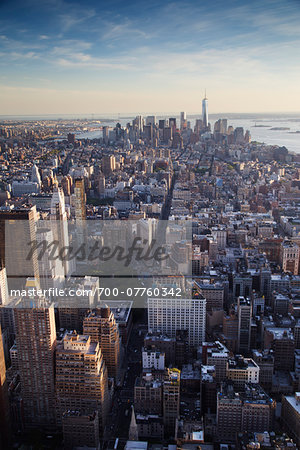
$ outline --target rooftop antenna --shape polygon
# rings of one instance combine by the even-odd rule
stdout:
[[[206,87],[205,90],[205,100],[207,98],[206,95]]]

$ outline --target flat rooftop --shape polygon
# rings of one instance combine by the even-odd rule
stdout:
[[[296,396],[286,396],[285,398],[289,403],[297,412],[299,415],[300,413],[300,392],[298,392],[294,395]],[[297,396],[299,400],[297,402],[297,398],[296,398]]]

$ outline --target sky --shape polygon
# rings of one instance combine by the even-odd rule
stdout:
[[[201,102],[206,88],[210,113],[243,112],[300,112],[300,0],[242,0],[152,1],[84,0],[0,0],[0,115],[80,114],[133,113],[153,112],[157,113],[183,111],[195,113],[201,112]]]

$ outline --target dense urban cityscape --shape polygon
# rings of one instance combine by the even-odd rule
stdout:
[[[290,152],[286,147],[251,141],[251,132],[240,127],[233,128],[225,118],[209,123],[208,100],[205,93],[201,113],[192,124],[185,112],[166,118],[136,116],[125,125],[110,119],[3,120],[0,124],[0,262],[1,333],[0,338],[0,385],[1,448],[170,449],[298,449],[300,445],[300,154]],[[92,241],[93,250],[101,248],[97,259],[85,254]],[[67,251],[79,245],[73,257],[61,257]],[[87,137],[96,130],[99,137]]]

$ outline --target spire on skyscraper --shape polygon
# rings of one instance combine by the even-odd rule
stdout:
[[[202,116],[203,124],[205,128],[208,128],[208,100],[206,96],[206,88],[205,91],[205,96],[203,100],[202,101]]]

